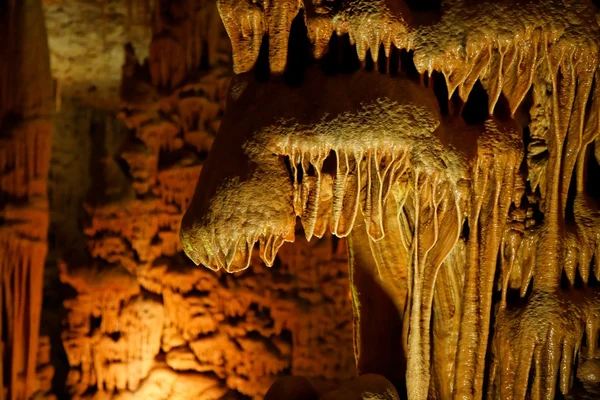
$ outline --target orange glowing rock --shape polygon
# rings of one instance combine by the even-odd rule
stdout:
[[[31,0],[5,5],[0,16],[0,33],[4,43],[0,48],[0,270],[0,392],[1,398],[24,399],[33,395],[36,389],[36,359],[38,350],[44,264],[47,251],[47,233],[49,218],[47,191],[47,179],[53,130],[52,113],[54,100],[43,14],[40,1]]]
[[[193,196],[193,190],[220,123],[231,75],[230,68],[218,65],[199,76],[187,75],[184,83],[167,93],[148,82],[133,53],[128,52],[124,67],[123,104],[119,116],[129,131],[120,145],[97,158],[97,170],[84,205],[86,214],[83,232],[86,249],[83,258],[67,257],[61,264],[60,279],[72,289],[64,303],[67,313],[62,339],[70,368],[67,387],[74,399],[98,396],[160,398],[170,393],[170,398],[197,396],[202,399],[220,398],[238,393],[257,399],[262,398],[274,380],[288,371],[336,383],[355,376],[352,347],[351,310],[344,243],[334,243],[328,235],[321,243],[284,248],[276,262],[281,266],[278,274],[272,274],[262,266],[258,251],[252,250],[248,257],[256,268],[253,273],[233,277],[197,268],[183,256],[179,234],[181,219]]]

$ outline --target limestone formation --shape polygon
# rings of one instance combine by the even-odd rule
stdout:
[[[47,181],[52,133],[53,92],[43,14],[40,1],[29,0],[17,2],[0,2],[0,36],[2,40],[0,47],[0,361],[0,398],[23,399],[33,394],[36,380],[36,358],[38,350],[39,322],[41,317],[43,272],[47,246],[46,240],[49,216],[48,212]]]
[[[196,191],[180,226],[183,249],[193,261],[216,271],[238,272],[250,267],[256,243],[267,266],[273,265],[280,247],[295,240],[296,220],[300,220],[307,240],[330,233],[348,239],[354,319],[354,348],[359,374],[376,373],[388,378],[410,400],[437,398],[551,399],[557,396],[596,396],[600,383],[597,379],[600,293],[600,197],[598,193],[600,133],[600,30],[597,7],[590,1],[447,0],[427,12],[404,0],[318,0],[222,1],[217,6],[232,44],[235,73],[218,135],[200,174]]]
[[[104,398],[183,399],[262,398],[277,377],[292,373],[335,384],[356,376],[352,347],[352,316],[345,244],[329,237],[322,242],[281,249],[276,275],[264,268],[257,252],[252,258],[254,271],[237,277],[196,268],[183,254],[178,233],[182,216],[191,200],[196,182],[220,124],[231,76],[225,30],[207,27],[220,34],[199,52],[208,53],[213,65],[182,64],[168,52],[157,51],[163,61],[152,60],[152,47],[148,66],[140,64],[132,46],[125,49],[119,127],[109,113],[92,113],[90,124],[95,126],[90,150],[89,183],[84,201],[83,248],[76,254],[65,253],[59,263],[60,281],[69,289],[64,302],[66,317],[61,339],[68,360],[67,393],[73,399]],[[61,142],[53,172],[58,179],[72,169],[66,143]],[[179,23],[155,28],[154,38],[166,37],[160,29],[172,30],[178,47],[186,37]],[[55,182],[57,206],[63,214],[64,192],[67,185]],[[168,62],[183,70],[159,67]],[[61,223],[52,232],[69,231]],[[69,221],[69,215],[55,219]]]
[[[53,388],[52,381],[54,377],[55,366],[52,363],[51,347],[50,338],[47,336],[40,336],[37,350],[36,369],[36,383],[34,387],[30,389],[31,398],[38,400],[56,400],[57,398],[53,393]]]
[[[195,184],[219,130],[232,73],[231,46],[214,0],[42,0],[0,0],[0,263],[0,399],[262,399],[276,378],[290,374],[307,376],[318,387],[334,387],[356,376],[352,342],[352,311],[345,242],[326,235],[323,241],[282,248],[275,262],[277,274],[265,268],[257,250],[250,255],[254,270],[234,277],[197,268],[184,255],[179,237],[180,221],[193,196]],[[585,376],[594,376],[591,363]]]

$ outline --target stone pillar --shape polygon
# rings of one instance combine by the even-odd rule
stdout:
[[[48,205],[47,194],[47,179],[53,129],[52,115],[53,109],[53,84],[50,71],[48,46],[41,0],[0,0],[0,116],[0,308],[2,315],[0,330],[2,341],[0,348],[0,399],[27,399],[34,386],[42,297],[43,270],[47,249]]]

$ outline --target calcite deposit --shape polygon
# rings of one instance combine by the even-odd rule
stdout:
[[[219,128],[232,73],[229,42],[215,8],[210,20],[190,23],[199,33],[188,64],[176,54],[191,45],[182,24],[156,24],[148,64],[141,64],[132,45],[125,48],[121,87],[120,126],[110,114],[92,113],[90,124],[94,127],[91,145],[80,143],[79,148],[96,147],[90,151],[89,185],[83,197],[83,228],[80,232],[82,250],[65,252],[58,262],[58,273],[67,290],[64,301],[65,323],[60,337],[68,363],[66,394],[71,398],[217,399],[226,398],[262,398],[277,377],[290,373],[309,376],[318,381],[338,383],[356,375],[352,347],[352,316],[345,244],[329,237],[325,241],[281,250],[276,275],[264,268],[257,252],[251,257],[256,270],[239,276],[219,275],[195,267],[183,254],[179,234],[180,221],[193,196],[194,187]],[[53,178],[57,207],[56,232],[70,232],[62,224],[73,219],[64,208],[67,185],[57,180],[78,166],[67,146],[77,147],[72,140],[57,142]],[[194,64],[195,51],[202,53],[207,65]],[[206,4],[203,13],[211,12],[211,4]],[[185,14],[174,5],[174,11]]]
[[[0,0],[0,400],[9,399],[398,399],[591,399],[600,397],[600,189],[600,6],[591,0]]]
[[[284,247],[274,261],[277,273],[265,268],[257,250],[250,253],[253,270],[234,276],[199,269],[184,255],[179,237],[180,221],[192,198],[196,182],[219,130],[232,74],[231,46],[214,1],[31,0],[0,2],[0,352],[0,399],[262,399],[276,378],[291,374],[307,376],[320,387],[333,387],[356,376],[352,341],[352,311],[345,242],[327,235],[323,241]]]
[[[40,2],[32,0],[2,4],[0,14],[0,35],[3,43],[0,47],[0,361],[0,398],[23,399],[32,395],[36,376],[36,362],[39,340],[39,326],[42,307],[42,290],[44,265],[47,249],[47,232],[49,217],[47,190],[47,179],[53,130],[52,117],[54,99],[44,21]]]
[[[196,263],[218,271],[238,272],[249,268],[256,243],[266,265],[273,265],[281,245],[295,240],[296,220],[300,221],[307,239],[330,233],[348,239],[354,319],[354,348],[359,374],[376,373],[388,378],[408,399],[490,398],[509,399],[595,396],[600,382],[591,371],[598,359],[600,251],[599,154],[600,143],[599,28],[596,6],[590,1],[447,0],[425,12],[401,0],[281,0],[261,1],[218,1],[219,12],[232,43],[235,76],[231,84],[224,117],[182,223],[181,236],[185,253]]]

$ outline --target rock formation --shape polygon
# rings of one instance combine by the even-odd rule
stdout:
[[[94,126],[90,143],[78,145],[90,153],[89,166],[82,167],[76,157],[76,138],[58,137],[52,173],[56,206],[54,232],[61,247],[81,241],[83,249],[69,249],[58,262],[60,280],[65,286],[65,325],[61,337],[69,367],[66,383],[69,398],[219,399],[224,398],[262,398],[277,377],[290,373],[308,376],[315,380],[336,383],[356,376],[352,347],[352,313],[344,242],[332,239],[281,250],[275,275],[264,268],[258,254],[253,256],[254,271],[234,277],[196,268],[183,254],[178,234],[181,218],[190,201],[203,164],[218,131],[232,73],[229,42],[216,11],[216,3],[199,4],[198,14],[179,10],[178,2],[164,2],[165,7],[155,23],[148,64],[140,64],[132,46],[126,46],[120,95],[119,125],[108,113],[95,112],[86,122]],[[87,194],[59,181],[72,171],[79,175],[81,169],[88,169]],[[83,232],[73,233],[72,207],[83,198],[85,211]],[[198,37],[185,32],[190,26],[198,30]],[[65,101],[64,113],[74,107]]]
[[[0,360],[0,398],[23,399],[33,394],[36,377],[36,358],[38,350],[39,324],[42,306],[43,271],[47,248],[48,209],[47,182],[52,134],[53,91],[44,21],[40,0],[0,2],[0,36],[2,40],[0,47]]]
[[[356,377],[353,348],[352,313],[345,241],[326,235],[323,241],[283,247],[275,261],[276,273],[265,268],[256,249],[250,257],[255,269],[233,276],[196,268],[184,255],[179,237],[180,221],[193,195],[194,187],[220,126],[232,73],[231,46],[214,1],[54,0],[0,0],[0,193],[0,399],[214,399],[263,398],[275,379],[290,374],[307,376],[318,388],[330,388]]]
[[[294,241],[298,216],[307,239],[330,233],[348,239],[354,318],[354,347],[359,374],[381,373],[411,400],[431,398],[550,398],[594,393],[600,384],[597,373],[600,296],[600,192],[596,189],[600,171],[600,97],[598,8],[590,1],[447,0],[425,12],[413,2],[398,0],[276,0],[260,2],[219,0],[217,6],[232,44],[235,73],[220,130],[201,172],[196,191],[182,221],[181,236],[185,253],[195,262],[217,271],[238,272],[250,267],[256,242],[265,263],[272,266],[283,243]]]

